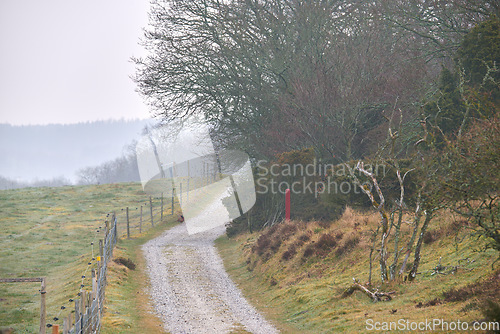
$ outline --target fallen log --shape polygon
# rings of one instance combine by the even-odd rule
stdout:
[[[388,301],[392,300],[391,292],[387,293],[385,292],[381,292],[377,289],[374,290],[376,291],[372,291],[366,287],[357,282],[355,278],[353,278],[354,283],[347,289],[343,292],[343,297],[346,297],[350,295],[355,291],[357,290],[361,291],[369,296],[373,301],[373,302],[384,301]]]

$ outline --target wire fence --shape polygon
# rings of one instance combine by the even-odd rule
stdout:
[[[164,217],[165,216],[174,214],[174,208],[178,203],[178,201],[171,198],[166,198],[162,197],[156,198],[150,197],[148,202],[135,203],[137,204],[135,205],[123,208],[117,214],[119,217],[120,224],[119,229],[120,233],[119,238],[126,237],[128,238],[139,235],[148,229],[155,226],[155,223],[163,221]]]
[[[92,278],[92,291],[87,291],[82,288],[78,294],[79,298],[74,300],[75,309],[74,316],[71,312],[63,321],[63,334],[76,334],[99,333],[101,328],[101,321],[103,310],[105,293],[107,269],[108,263],[112,257],[114,247],[117,241],[117,217],[113,215],[110,223],[106,221],[105,233],[104,240],[99,240],[99,255],[97,258],[97,268],[91,270]],[[74,317],[74,326],[73,323],[73,315]]]
[[[147,230],[163,220],[164,216],[174,214],[174,206],[179,203],[168,198],[168,206],[163,197],[154,199],[150,197],[149,201],[138,203],[132,207],[126,207],[111,215],[111,219],[105,221],[104,232],[104,238],[99,240],[99,255],[94,257],[94,242],[92,242],[92,260],[88,262],[89,266],[82,275],[82,283],[76,299],[70,299],[74,304],[74,311],[63,318],[63,334],[80,334],[99,333],[101,329],[101,321],[103,314],[105,299],[105,290],[107,283],[107,273],[108,265],[112,258],[115,245],[120,238],[130,238]],[[53,333],[59,333],[59,324],[49,324],[48,327],[52,327]],[[91,278],[87,277],[87,273],[91,265],[96,265],[91,271]],[[91,285],[92,290],[88,291],[83,288]],[[53,320],[59,320],[59,314]],[[67,308],[61,307],[61,311]],[[98,228],[97,232],[102,231]]]

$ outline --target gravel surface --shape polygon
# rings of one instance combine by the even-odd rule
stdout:
[[[234,330],[243,329],[252,333],[279,333],[276,329],[265,320],[246,300],[225,271],[222,261],[213,243],[216,238],[225,232],[225,227],[221,226],[205,232],[188,235],[185,224],[181,224],[167,231],[160,236],[146,243],[142,248],[146,260],[151,286],[150,294],[154,304],[154,308],[161,318],[167,331],[174,334],[179,333],[228,333]]]

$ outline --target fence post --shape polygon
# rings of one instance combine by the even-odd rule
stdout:
[[[86,291],[82,289],[81,291],[80,289],[80,308],[82,316],[82,320],[83,319],[86,312]],[[83,322],[82,324],[82,329],[83,327]]]
[[[108,220],[105,221],[104,232],[104,236],[106,237],[108,233],[109,225],[109,224]]]
[[[202,186],[204,185],[203,183],[205,182],[206,168],[206,164],[207,163],[203,162],[203,167],[202,176],[201,181],[202,179]]]
[[[141,204],[140,209],[140,221],[139,225],[140,235],[142,232],[142,225],[143,211],[143,207]]]
[[[82,326],[80,310],[80,303],[79,299],[75,299],[75,331],[78,333]],[[80,320],[79,328],[77,328],[77,325]]]
[[[127,239],[130,239],[130,235],[129,218],[129,207],[126,207],[126,214],[127,230]]]
[[[152,198],[151,195],[149,199],[150,203],[150,215],[151,223],[152,227],[154,227],[153,214],[153,207],[152,202]]]
[[[69,312],[68,316],[63,319],[63,334],[68,334],[70,329],[72,326],[72,314],[70,313]]]
[[[45,334],[46,332],[46,289],[45,278],[41,278],[41,287],[40,292],[41,296],[41,300],[40,321],[40,326],[39,333],[41,334]]]
[[[69,334],[71,330],[78,334],[92,333],[100,329],[100,318],[102,315],[102,303],[104,296],[104,289],[106,285],[106,267],[108,260],[112,255],[113,249],[117,239],[117,225],[116,214],[113,213],[111,225],[109,221],[105,221],[105,235],[103,239],[99,239],[99,255],[97,259],[98,269],[91,269],[92,281],[91,279],[92,290],[86,290],[81,288],[78,294],[80,297],[74,300],[74,319],[71,313],[64,317],[62,325],[52,325],[52,334],[56,333],[59,334],[60,327],[62,327],[63,334]],[[45,318],[46,314],[45,299],[45,278],[36,278],[36,281],[42,282],[40,291],[42,296],[41,301],[42,306],[41,310],[40,333],[46,334],[46,322]],[[127,207],[127,231],[129,235],[130,220],[129,213],[129,208]],[[142,222],[142,205],[141,207],[141,224]]]
[[[163,198],[164,200],[163,195],[163,193],[161,193],[161,210],[160,217],[160,221],[163,221]]]
[[[95,269],[92,269],[92,288],[90,306],[91,304],[91,328],[94,332],[97,328],[97,319],[95,322],[94,319],[97,315],[96,309],[97,301],[97,280],[96,273]]]
[[[102,265],[104,262],[103,254],[104,256],[103,247],[103,241],[101,238],[99,241],[99,247],[100,261]]]
[[[113,222],[112,225],[114,229],[114,242],[116,245],[117,237],[117,225],[116,214],[114,211],[112,217]]]
[[[286,189],[285,194],[285,218],[286,220],[290,220],[290,189]]]
[[[172,191],[171,204],[171,215],[175,214],[174,213],[174,194]]]
[[[182,180],[180,183],[179,199],[179,202],[181,206],[182,204]]]

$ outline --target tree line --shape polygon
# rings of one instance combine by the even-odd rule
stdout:
[[[349,168],[347,175],[317,175],[316,180],[326,177],[344,178],[357,186],[358,194],[308,194],[296,199],[297,218],[332,219],[342,212],[337,208],[355,204],[370,206],[380,214],[380,227],[374,232],[372,254],[377,253],[382,281],[393,280],[403,275],[410,280],[414,280],[420,262],[423,237],[438,212],[445,209],[458,213],[470,223],[475,233],[486,240],[486,246],[500,251],[499,169],[500,165],[499,139],[500,73],[498,66],[500,55],[500,7],[497,1],[387,0],[374,2],[345,0],[244,0],[222,1],[154,0],[143,42],[149,53],[145,58],[135,59],[137,66],[135,80],[140,91],[166,123],[194,115],[202,116],[211,127],[211,134],[218,148],[245,150],[255,161],[262,159],[281,164],[310,163],[315,159],[335,165],[344,164]],[[271,194],[258,195],[255,209],[232,224],[234,228],[260,228],[279,221],[283,213],[281,199]],[[388,175],[378,176],[366,165],[387,165]],[[411,223],[412,229],[404,236],[402,226]]]

